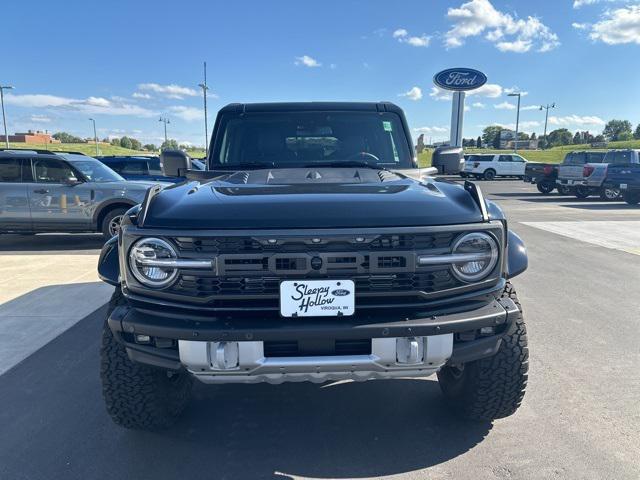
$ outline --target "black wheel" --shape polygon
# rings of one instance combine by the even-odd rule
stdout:
[[[536,184],[536,186],[539,192],[543,194],[549,194],[554,190],[555,186],[555,184],[549,181],[541,181]]]
[[[100,376],[102,383],[102,391],[107,411],[115,423],[126,428],[145,430],[157,430],[170,427],[184,409],[190,399],[192,387],[192,379],[187,372],[171,372],[135,363],[130,360],[123,345],[116,340],[105,321],[100,352],[101,360]],[[109,314],[118,306],[125,302],[119,287],[113,294],[109,307]]]
[[[573,193],[572,188],[565,185],[560,185],[560,183],[557,187],[558,193],[561,195],[565,196],[570,195]]]
[[[620,190],[619,189],[611,188],[605,188],[603,187],[600,192],[600,197],[602,200],[609,201],[614,201],[620,198],[621,194]]]
[[[583,186],[579,186],[575,188],[574,194],[576,198],[580,199],[584,199],[590,196],[590,192],[588,188]]]
[[[496,174],[495,170],[491,169],[487,169],[484,173],[483,176],[484,180],[488,180],[490,181],[495,179],[496,175]]]
[[[630,205],[637,205],[640,201],[640,191],[636,191],[638,192],[624,192],[623,197],[626,203]]]
[[[106,213],[106,214],[103,218],[100,228],[103,235],[107,240],[118,234],[123,215],[126,213],[127,209],[125,208],[115,208]]]
[[[504,337],[497,353],[493,356],[455,366],[444,366],[438,373],[438,381],[450,407],[463,417],[476,420],[492,420],[512,415],[519,407],[524,396],[527,382],[528,360],[527,334],[525,324],[515,290],[509,282],[503,292],[502,296],[513,300],[521,311],[518,317]]]

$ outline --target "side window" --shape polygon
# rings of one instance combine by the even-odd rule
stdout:
[[[35,181],[39,183],[65,183],[77,177],[68,164],[60,160],[54,159],[35,159],[34,163]]]
[[[603,153],[595,152],[591,152],[587,153],[587,163],[602,163],[604,158],[604,154]]]
[[[512,161],[515,162],[521,162],[519,163],[525,162],[525,159],[521,157],[518,155],[512,155]]]
[[[617,152],[613,163],[622,164],[626,164],[631,163],[631,152],[629,151],[619,151],[621,152]]]
[[[123,163],[120,173],[124,175],[145,175],[148,173],[147,169],[146,162],[142,161],[127,161]]]
[[[7,183],[20,183],[21,179],[22,161],[18,158],[5,158],[0,160],[0,182]]]
[[[512,156],[510,155],[500,155],[498,161],[501,162],[511,162],[512,160]]]
[[[114,161],[116,162],[111,162],[106,164],[107,166],[118,173],[122,173],[123,167],[123,163],[118,161]]]
[[[152,158],[148,160],[148,165],[149,173],[156,175],[162,175],[162,171],[159,158]]]

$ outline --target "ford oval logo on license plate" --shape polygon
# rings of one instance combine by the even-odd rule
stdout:
[[[486,83],[487,79],[486,75],[479,71],[467,68],[452,68],[441,71],[434,76],[434,83],[439,87],[446,90],[463,91],[477,89]]]

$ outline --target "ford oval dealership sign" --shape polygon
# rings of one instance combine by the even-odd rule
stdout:
[[[479,71],[466,68],[452,68],[441,71],[434,76],[434,83],[442,89],[458,91],[463,91],[472,90],[480,87],[486,83],[487,79],[486,75]]]

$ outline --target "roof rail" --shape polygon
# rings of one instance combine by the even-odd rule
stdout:
[[[64,150],[56,151],[52,151],[44,149],[19,148],[18,148],[0,148],[0,151],[18,151],[35,152],[38,154],[75,154],[79,155],[88,156],[82,152],[74,151],[68,151]]]

